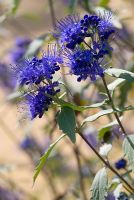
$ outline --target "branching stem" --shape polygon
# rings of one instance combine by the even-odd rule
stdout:
[[[105,160],[97,151],[90,143],[83,134],[79,133],[78,133],[80,136],[87,144],[93,151],[97,156],[105,165],[107,167],[115,174],[121,179],[119,180],[123,180],[121,181],[126,184],[128,187],[129,188],[133,191],[131,192],[129,192],[133,194],[134,193],[134,189],[120,174],[108,163],[110,162],[105,161]]]

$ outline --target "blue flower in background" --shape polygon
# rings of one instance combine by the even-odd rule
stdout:
[[[32,149],[35,143],[35,140],[34,142],[33,138],[27,136],[27,138],[26,136],[22,142],[21,141],[20,147],[24,150],[30,149],[31,148]]]
[[[110,192],[106,198],[106,200],[116,200],[113,194],[111,193]]]
[[[31,43],[31,39],[26,37],[18,37],[17,39],[16,37],[15,45],[18,47],[25,47]]]
[[[0,187],[0,199],[3,200],[20,200],[22,197],[22,195],[21,195],[17,192],[12,191],[6,188],[4,188]]]
[[[15,46],[10,52],[10,56],[11,60],[13,63],[17,63],[21,61],[23,58],[26,52],[28,46],[31,42],[32,41],[28,38],[24,37],[18,37],[15,42]]]
[[[40,118],[42,117],[45,111],[48,111],[48,109],[51,104],[53,99],[51,98],[53,97],[59,92],[61,91],[58,89],[54,90],[54,88],[58,86],[58,82],[54,82],[51,84],[49,84],[45,86],[41,87],[39,87],[39,88],[35,93],[29,94],[26,96],[27,104],[28,104],[31,115],[31,119],[33,119],[38,116]],[[49,95],[53,96],[51,97],[47,96]]]
[[[7,65],[9,64],[4,63],[0,63],[0,85],[3,87],[9,89],[7,90],[12,90],[14,89],[16,84],[16,80],[13,73],[13,69],[12,71],[9,66]]]
[[[118,170],[123,169],[126,167],[127,163],[127,161],[125,159],[122,159],[118,160],[115,164],[115,166]]]

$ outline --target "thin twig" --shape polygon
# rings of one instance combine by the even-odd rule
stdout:
[[[80,136],[87,144],[93,151],[97,156],[105,165],[106,166],[115,174],[123,181],[121,182],[124,182],[132,191],[134,194],[134,188],[120,175],[108,162],[104,160],[104,159],[97,151],[90,143],[84,136],[84,135],[78,132],[78,133]]]

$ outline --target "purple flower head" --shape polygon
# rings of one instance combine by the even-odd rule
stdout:
[[[48,52],[43,54],[42,58],[40,59],[39,60],[36,56],[31,59],[24,60],[22,63],[20,63],[16,69],[16,73],[18,77],[18,79],[19,85],[30,84],[40,84],[44,79],[48,80],[53,78],[53,74],[60,69],[60,66],[58,66],[62,63],[62,59],[58,56],[56,45],[52,46],[50,45],[48,48]]]
[[[57,52],[57,47],[54,43],[54,45],[50,45],[49,44],[47,53],[44,53],[42,57],[42,66],[44,74],[45,75],[47,79],[51,79],[53,78],[53,74],[60,69],[60,64],[64,63],[63,62],[62,59],[59,55],[58,50]]]
[[[121,170],[119,169],[124,169],[126,167],[127,163],[127,161],[126,160],[122,158],[123,159],[118,160],[115,164],[116,169]]]
[[[44,77],[43,78],[42,67],[42,63],[41,59],[39,59],[35,57],[31,58],[33,59],[29,59],[25,60],[16,67],[16,71],[17,77],[19,84],[19,85],[23,86],[21,85],[27,84],[25,85],[36,83],[34,84],[39,83],[40,83],[40,82]]]
[[[59,42],[62,47],[66,47],[65,46],[70,49],[74,49],[76,45],[76,44],[80,44],[84,39],[85,38],[85,34],[83,30],[81,28],[80,18],[79,15],[70,15],[57,22],[55,29],[54,37],[56,37],[57,38]]]
[[[85,15],[81,20],[79,16],[80,15],[74,15],[65,17],[65,18],[60,21],[57,22],[55,29],[56,30],[54,34],[54,35],[58,40],[62,48],[65,47],[73,50],[77,46],[84,42],[86,37],[90,37],[91,39],[91,43],[97,42],[95,43],[99,45],[99,48],[103,48],[101,49],[104,50],[104,54],[109,54],[109,51],[106,52],[106,50],[108,46],[107,42],[111,34],[115,33],[115,29],[112,23],[111,22],[111,13],[109,12],[106,13],[105,12],[103,17],[95,15]],[[103,51],[100,52],[103,56]],[[90,45],[93,46],[92,44]],[[104,46],[105,44],[105,48]]]
[[[76,50],[72,52],[68,50],[66,50],[66,52],[64,54],[67,59],[67,64],[70,68],[70,73],[75,75],[78,76],[77,81],[86,80],[88,77],[92,80],[90,81],[95,81],[97,77],[98,76],[103,77],[104,73],[104,71],[100,64],[98,60],[98,58],[94,57],[94,52],[92,52],[92,50],[87,49],[85,50],[78,48]]]
[[[47,84],[46,86],[40,87],[39,88],[36,92],[32,94],[28,94],[26,97],[27,103],[30,111],[31,117],[31,119],[33,119],[38,116],[40,118],[41,118],[46,110],[47,112],[50,105],[51,105],[53,100],[52,98],[53,97],[59,92],[61,91],[58,89],[54,90],[57,86],[58,88],[58,82],[54,82],[51,84]],[[50,94],[52,97],[49,96]]]

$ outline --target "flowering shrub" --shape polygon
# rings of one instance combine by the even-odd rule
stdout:
[[[91,187],[91,195],[90,199],[94,200],[127,199],[134,199],[134,184],[130,173],[134,171],[134,138],[133,134],[128,134],[127,130],[122,122],[122,118],[125,111],[133,110],[134,108],[132,105],[127,106],[119,101],[119,105],[114,100],[114,94],[117,87],[121,87],[134,82],[134,73],[127,70],[111,67],[110,62],[114,53],[114,38],[117,34],[117,28],[113,22],[112,12],[108,11],[101,14],[87,14],[82,17],[77,14],[69,15],[62,19],[56,22],[53,14],[54,29],[50,35],[55,39],[55,44],[49,43],[47,50],[40,54],[39,53],[41,46],[43,49],[43,41],[40,47],[34,48],[34,53],[29,53],[31,45],[33,45],[31,40],[25,38],[16,40],[16,48],[10,53],[12,63],[14,63],[14,71],[17,83],[17,89],[21,92],[20,96],[22,101],[26,104],[32,120],[36,118],[43,118],[43,115],[48,120],[47,115],[50,110],[54,112],[55,116],[54,120],[54,130],[57,124],[62,133],[58,139],[49,146],[42,155],[43,150],[32,138],[28,137],[22,142],[20,146],[29,155],[36,165],[37,159],[34,160],[34,153],[41,156],[34,173],[33,182],[35,182],[40,172],[48,173],[43,167],[52,151],[58,142],[67,136],[73,144],[73,151],[77,161],[80,180],[80,190],[82,194],[82,199],[87,200],[87,193],[84,186],[83,177],[88,175],[88,170],[83,172],[79,156],[81,150],[81,146],[77,145],[77,138],[85,142],[88,146],[103,164],[94,177]],[[70,91],[70,87],[66,79],[72,74],[80,85],[87,83],[87,89],[90,84],[94,85],[99,93],[100,87],[99,83],[103,89],[102,97],[93,104],[87,99],[86,103],[81,104],[81,97],[73,99]],[[121,158],[113,164],[109,158],[111,153],[114,149],[114,141],[118,140],[122,141],[122,147],[125,158]],[[110,121],[98,130],[98,138],[96,138],[97,131],[90,131],[87,124],[97,120],[105,115]],[[95,110],[96,114],[89,114],[89,110]],[[111,170],[113,176],[108,176]],[[113,78],[108,80],[109,75]],[[84,5],[80,0],[80,5]],[[89,133],[85,134],[89,129]]]

